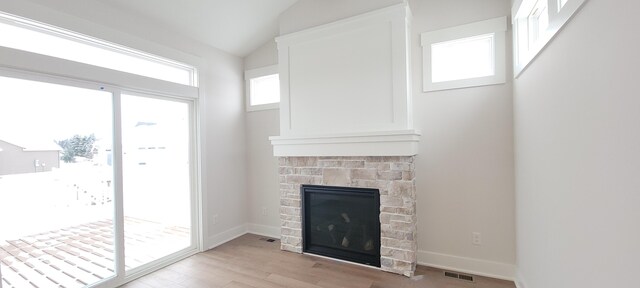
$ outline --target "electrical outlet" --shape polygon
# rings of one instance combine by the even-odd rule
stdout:
[[[212,221],[214,225],[217,224],[218,224],[218,216],[216,213],[214,216],[213,214]]]
[[[481,233],[479,232],[472,232],[472,244],[478,246],[480,246],[482,243]]]
[[[262,212],[262,216],[267,216],[268,212],[267,208],[266,207],[262,207],[261,214]]]

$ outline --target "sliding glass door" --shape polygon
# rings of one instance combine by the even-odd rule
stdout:
[[[0,268],[2,272],[2,287],[85,287],[115,276],[114,187],[113,144],[113,96],[110,92],[4,77],[0,77]]]
[[[193,160],[193,102],[185,100],[124,92],[118,88],[45,76],[0,71],[0,287],[85,287],[97,285],[111,287],[123,282],[127,276],[136,274],[196,250],[193,175],[195,170]]]
[[[190,145],[190,104],[183,102],[123,94],[122,101],[123,184],[124,206],[125,264],[128,271],[191,246],[191,216]]]

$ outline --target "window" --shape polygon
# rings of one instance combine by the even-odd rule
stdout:
[[[488,34],[479,36],[466,38],[452,41],[437,43],[431,45],[432,70],[432,82],[436,83],[441,82],[481,77],[490,76],[495,74],[493,46],[495,39],[494,34]]]
[[[278,70],[277,65],[245,71],[246,95],[247,111],[253,111],[279,108],[280,96],[280,87]]]
[[[422,33],[421,38],[423,50],[423,91],[433,91],[505,83],[505,43],[506,17],[502,17],[445,29]]]
[[[514,55],[514,75],[517,77],[537,55],[580,7],[586,0],[516,0],[512,10],[513,19]]]
[[[563,8],[568,1],[569,0],[559,0],[559,10]]]
[[[527,18],[528,26],[529,41],[528,46],[533,47],[547,28],[549,23],[548,12],[548,4],[546,0],[538,0],[536,4],[530,14]]]
[[[0,46],[64,59],[139,75],[191,86],[197,86],[196,69],[191,66],[125,47],[41,23],[0,12]]]

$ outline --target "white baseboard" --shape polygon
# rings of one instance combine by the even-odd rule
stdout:
[[[205,244],[205,251],[216,247],[234,239],[243,235],[247,233],[247,224],[243,224],[238,226],[217,234],[208,238]]]
[[[259,235],[273,238],[280,239],[281,231],[281,227],[263,225],[259,224],[250,223],[248,224],[247,225],[247,232],[250,233]]]
[[[514,281],[517,288],[526,288],[527,286],[525,284],[524,278],[522,276],[519,270],[518,271],[516,267]]]
[[[489,261],[480,259],[463,257],[421,250],[417,252],[418,260],[418,264],[445,270],[448,270],[476,275],[505,280],[514,281],[515,269],[515,265],[511,264]]]
[[[505,280],[514,281],[518,288],[526,288],[523,279],[517,274],[515,265],[511,264],[496,262],[473,258],[463,257],[433,252],[421,250],[417,252],[418,260],[418,264],[431,267],[482,276]],[[243,235],[249,233],[275,238],[280,238],[280,227],[263,225],[252,223],[247,223],[224,231],[208,238],[206,244],[207,250],[216,247]]]

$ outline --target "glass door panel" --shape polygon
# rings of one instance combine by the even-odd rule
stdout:
[[[193,243],[191,235],[191,223],[190,138],[190,107],[189,103],[129,95],[121,95],[122,110],[123,180],[125,247],[125,270],[132,269],[190,247]]]
[[[0,263],[2,287],[85,287],[115,276],[114,197],[114,177],[112,148],[113,138],[113,96],[110,92],[4,77],[0,77]]]

